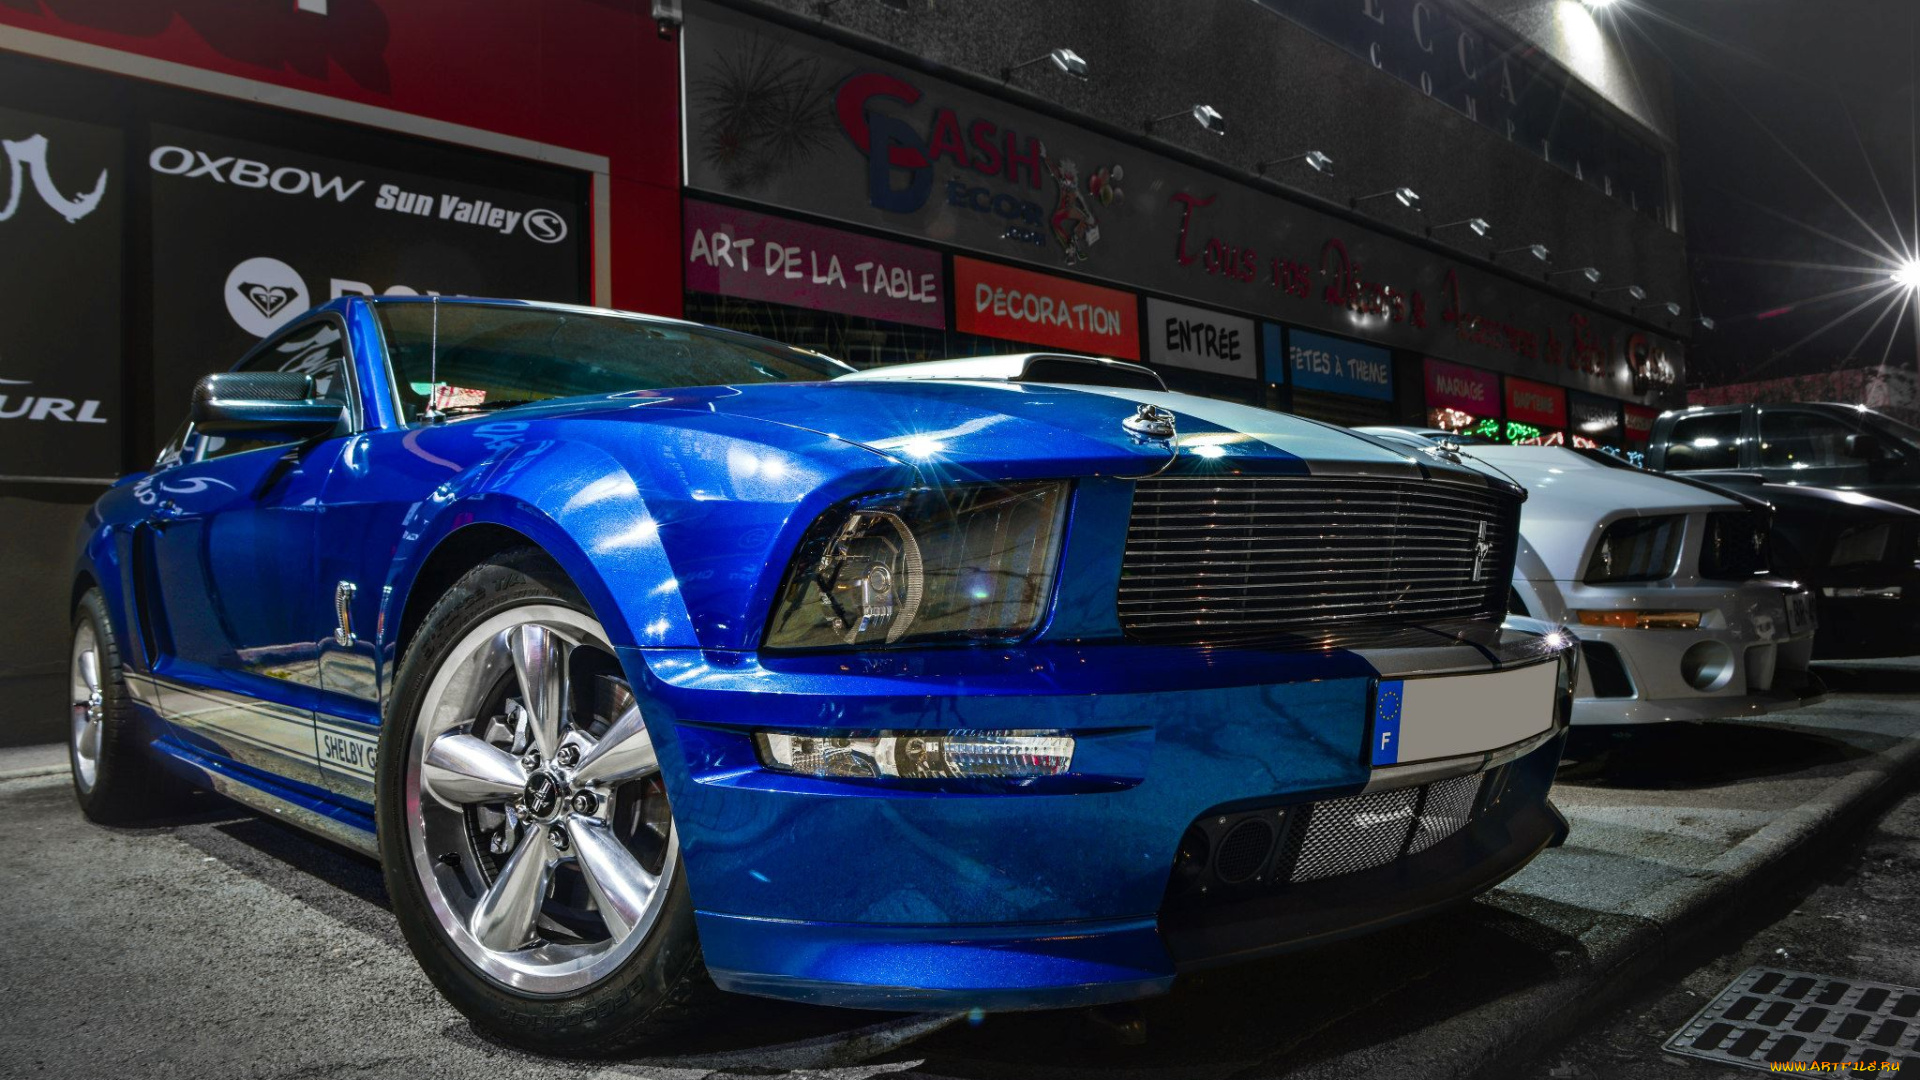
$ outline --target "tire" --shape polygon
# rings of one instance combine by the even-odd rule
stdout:
[[[85,592],[75,612],[70,657],[70,720],[68,746],[75,796],[85,816],[99,823],[122,824],[151,819],[179,809],[187,787],[165,772],[144,748],[145,734],[127,687],[118,641],[102,594],[96,587]]]
[[[513,1045],[543,1053],[586,1058],[620,1053],[690,1026],[718,992],[704,971],[671,815],[639,714],[610,649],[580,594],[541,552],[525,548],[496,557],[463,576],[429,611],[402,658],[390,713],[382,729],[375,810],[385,879],[404,938],[432,983],[476,1026]],[[607,709],[572,709],[582,693],[612,695]],[[552,670],[567,673],[564,683],[541,676]],[[542,737],[542,714],[556,717]],[[582,792],[594,811],[579,812]],[[528,685],[566,688],[531,693]],[[621,777],[601,782],[594,771]]]

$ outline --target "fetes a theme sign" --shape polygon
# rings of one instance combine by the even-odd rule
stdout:
[[[1385,400],[1393,398],[1393,379],[1391,354],[1384,349],[1297,330],[1290,330],[1287,335],[1286,353],[1288,377],[1296,387]]]

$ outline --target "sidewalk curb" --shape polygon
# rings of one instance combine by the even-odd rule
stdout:
[[[1353,1053],[1308,1064],[1288,1073],[1291,1078],[1348,1077],[1360,1071],[1377,1078],[1473,1077],[1511,1074],[1498,1068],[1522,1060],[1607,1007],[1640,976],[1667,960],[1673,953],[1780,888],[1823,852],[1824,843],[1877,812],[1920,773],[1920,739],[1909,739],[1875,756],[1874,764],[1842,778],[1811,799],[1791,809],[1687,877],[1670,883],[1581,932],[1565,968],[1549,981],[1478,1006],[1423,1029]]]
[[[67,764],[55,765],[0,772],[0,782],[60,775],[68,773],[70,768]]]

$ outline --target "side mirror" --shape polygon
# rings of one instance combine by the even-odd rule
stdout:
[[[197,430],[216,434],[239,433],[276,433],[292,436],[318,435],[333,430],[343,420],[344,406],[338,402],[313,399],[313,377],[302,373],[276,372],[233,372],[203,376],[194,388],[189,417]]]
[[[1849,457],[1868,462],[1878,462],[1886,459],[1889,455],[1887,449],[1877,436],[1870,434],[1853,434],[1846,437],[1845,451]]]

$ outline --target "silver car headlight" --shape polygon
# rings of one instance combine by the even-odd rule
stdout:
[[[1051,597],[1069,488],[1066,482],[1031,482],[922,488],[863,496],[830,509],[809,528],[788,568],[763,642],[768,649],[827,649],[947,641],[1002,641],[1016,639],[1036,630]]]
[[[1583,578],[1586,584],[1606,584],[1616,582],[1642,582],[1662,580],[1672,575],[1676,570],[1685,518],[1679,514],[1619,520],[1607,526],[1591,556]]]

